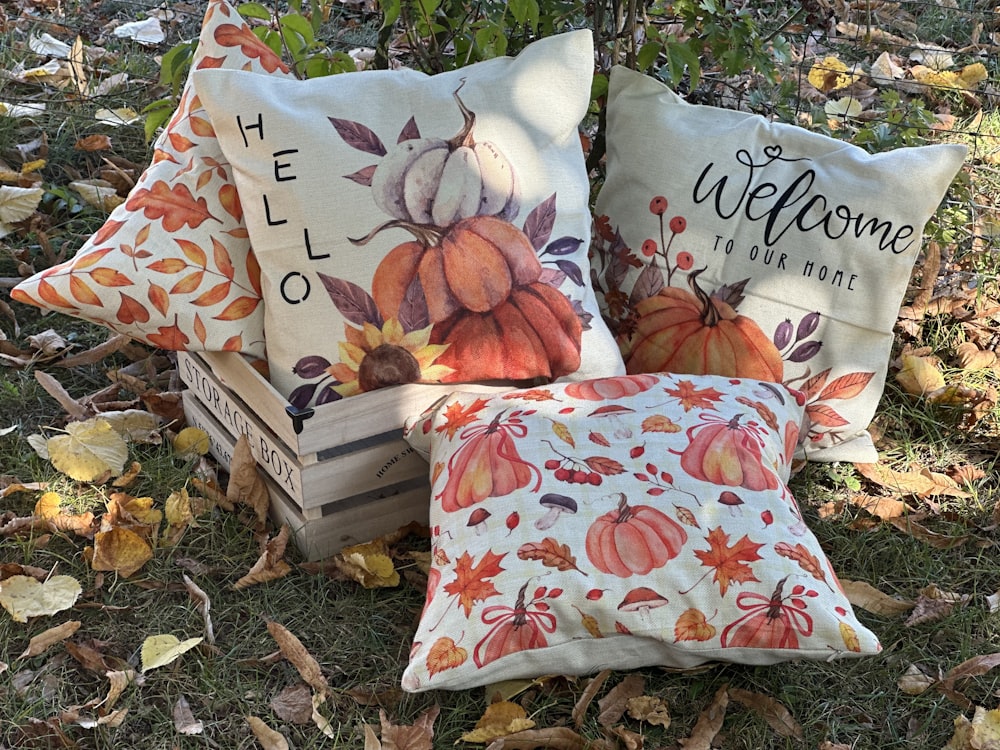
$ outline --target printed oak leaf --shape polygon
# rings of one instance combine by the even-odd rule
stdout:
[[[150,189],[140,188],[132,193],[126,204],[126,209],[133,212],[142,209],[145,217],[152,220],[160,220],[164,231],[171,233],[176,232],[186,225],[193,229],[208,219],[220,221],[208,211],[207,200],[203,197],[195,198],[184,183],[177,183],[172,186],[165,181],[157,180]]]
[[[720,595],[724,596],[730,584],[734,583],[759,582],[748,563],[763,559],[758,553],[763,544],[753,542],[745,535],[730,547],[729,542],[730,537],[721,526],[710,530],[705,539],[709,545],[709,550],[695,550],[694,553],[704,566],[711,568],[714,572],[713,581],[719,585]],[[708,573],[706,572],[688,591],[694,588]]]
[[[701,642],[709,640],[716,634],[716,628],[708,622],[704,613],[696,608],[688,608],[678,618],[674,627],[675,643],[683,641],[696,641]]]
[[[576,563],[576,559],[568,545],[560,543],[552,537],[546,537],[540,542],[528,542],[520,546],[516,553],[520,560],[537,560],[547,567],[553,567],[560,571],[575,570],[587,575],[584,571],[580,570]]]
[[[455,565],[456,578],[444,586],[445,592],[452,596],[458,597],[459,605],[464,609],[466,617],[470,617],[473,604],[477,601],[482,601],[500,593],[489,579],[504,571],[500,564],[506,554],[497,555],[489,550],[483,556],[478,564],[474,564],[474,558],[464,551],[457,559]]]
[[[681,426],[674,422],[668,417],[664,415],[657,414],[645,418],[641,424],[641,429],[643,433],[651,432],[670,433],[676,433],[681,431]]]
[[[456,668],[464,664],[467,659],[468,654],[466,649],[458,646],[451,637],[439,637],[432,645],[428,652],[426,663],[429,675],[433,676],[449,669]]]
[[[695,409],[715,409],[714,403],[722,400],[723,394],[712,387],[698,389],[692,381],[680,380],[675,389],[665,388],[667,394],[679,400],[679,405],[683,407],[685,412]]]
[[[487,399],[477,398],[473,403],[465,407],[461,403],[457,402],[448,405],[443,414],[445,423],[435,428],[437,433],[446,432],[448,439],[453,439],[455,435],[461,428],[474,423],[479,419],[478,413],[488,405]]]

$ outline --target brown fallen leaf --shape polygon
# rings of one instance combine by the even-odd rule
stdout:
[[[937,676],[928,673],[926,669],[920,665],[916,664],[911,664],[906,671],[897,681],[897,685],[901,691],[908,695],[915,696],[921,694],[940,681],[940,672]]]
[[[958,363],[961,368],[965,370],[972,370],[987,369],[993,367],[997,362],[997,354],[993,351],[980,349],[975,343],[967,341],[960,344],[956,347],[955,352]]]
[[[881,519],[885,520],[903,515],[910,511],[905,502],[891,498],[874,496],[862,493],[852,493],[849,499],[850,503]]]
[[[300,682],[293,685],[289,685],[279,692],[270,702],[270,706],[275,715],[283,720],[294,724],[305,725],[310,723],[312,713],[311,688],[304,683]]]
[[[318,663],[297,637],[282,625],[274,621],[267,621],[268,632],[277,643],[282,654],[296,669],[304,681],[324,696],[329,690],[329,685]]]
[[[464,742],[486,744],[496,739],[533,728],[536,722],[527,718],[527,713],[524,707],[519,704],[507,701],[490,703],[473,730],[462,735],[460,739]],[[383,740],[385,735],[383,727]]]
[[[264,721],[257,717],[253,716],[245,716],[246,720],[250,727],[255,737],[264,750],[289,750],[289,746],[287,741],[283,735],[267,726]]]
[[[130,342],[129,337],[123,334],[115,334],[104,342],[89,349],[71,356],[65,357],[51,364],[55,366],[65,368],[74,368],[80,366],[94,364],[103,360],[110,355],[120,350]]]
[[[384,710],[380,710],[381,742],[372,733],[371,738],[376,744],[369,745],[368,732],[366,732],[366,750],[370,747],[376,750],[433,750],[433,725],[440,711],[440,706],[433,705],[422,713],[412,725],[398,725],[390,723]]]
[[[914,471],[904,472],[892,470],[882,464],[854,463],[855,468],[866,478],[901,495],[916,495],[920,497],[943,495],[964,498],[970,496],[968,492],[959,488],[956,482],[946,475],[930,472],[926,473]]]
[[[81,625],[81,621],[68,621],[60,625],[48,629],[30,639],[27,649],[19,655],[18,659],[30,658],[42,654],[52,646],[65,640],[77,632]]]
[[[246,436],[241,434],[234,448],[230,466],[230,478],[226,493],[227,500],[232,504],[242,503],[249,506],[255,513],[258,530],[264,529],[270,505],[270,495],[266,484],[260,474],[255,460],[252,454],[249,441]]]
[[[615,746],[612,742],[600,740],[587,740],[573,730],[566,727],[527,730],[495,740],[485,750],[614,750]]]
[[[613,737],[617,738],[619,746],[622,750],[643,750],[644,744],[643,736],[622,726],[619,725],[607,728],[607,733]]]
[[[713,740],[719,732],[723,724],[728,704],[728,685],[723,685],[717,691],[710,705],[701,712],[691,734],[688,738],[678,740],[685,750],[711,750]]]
[[[145,565],[153,556],[152,548],[147,541],[130,529],[117,527],[94,535],[94,546],[86,548],[84,552],[85,556],[90,552],[90,564],[94,571],[116,571],[127,579]]]
[[[643,677],[636,673],[630,673],[619,683],[615,686],[602,698],[597,702],[600,709],[597,722],[603,727],[607,728],[618,722],[625,712],[629,699],[643,695],[645,684]]]
[[[912,601],[902,600],[889,596],[866,582],[841,579],[840,583],[848,599],[852,605],[876,614],[891,616],[900,614],[910,611],[916,604]]]
[[[911,516],[909,517],[893,518],[889,519],[889,523],[915,539],[937,549],[950,549],[967,543],[972,537],[968,535],[953,536],[935,532],[920,524],[918,520],[919,516]]]
[[[971,701],[956,690],[956,682],[973,677],[983,675],[1000,665],[1000,652],[972,657],[948,671],[935,686],[937,690],[941,691],[944,695],[961,707],[967,709],[972,707]]]
[[[630,717],[636,720],[644,722],[667,729],[671,723],[671,718],[666,701],[658,696],[641,695],[627,700],[627,712]]]
[[[590,680],[574,706],[572,713],[573,724],[578,729],[582,727],[587,710],[590,704],[605,682],[612,672],[609,668],[602,671]]]
[[[284,577],[292,570],[291,566],[284,558],[290,531],[287,524],[283,524],[278,534],[272,539],[266,542],[263,552],[249,571],[234,584],[235,589],[240,590],[250,586],[274,580]]]
[[[356,581],[366,588],[394,587],[399,585],[400,579],[385,543],[382,539],[376,539],[370,542],[345,547],[333,560],[334,564],[343,574]]]
[[[913,611],[908,619],[904,622],[904,626],[909,627],[938,620],[950,614],[956,605],[964,605],[971,599],[971,595],[965,594],[957,594],[943,591],[933,584],[921,589]]]
[[[75,399],[66,390],[53,376],[41,370],[35,370],[34,375],[39,384],[49,393],[72,418],[80,420],[86,419],[91,414]]]
[[[772,697],[759,693],[738,688],[730,688],[728,692],[729,698],[754,711],[763,718],[774,731],[781,736],[803,740],[804,736],[802,728],[784,705]]]

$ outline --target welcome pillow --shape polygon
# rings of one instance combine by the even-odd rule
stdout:
[[[766,665],[794,658],[827,659],[878,653],[878,639],[857,620],[820,545],[804,523],[786,483],[802,415],[801,396],[773,383],[723,377],[638,374],[496,394],[456,393],[430,411],[407,420],[405,433],[412,446],[430,459],[432,551],[427,597],[402,682],[405,690],[465,689],[499,680],[657,665],[687,667],[714,660]]]
[[[154,158],[126,199],[70,260],[35,274],[12,289],[12,299],[99,323],[157,347],[175,350],[229,350],[264,356],[264,314],[261,302],[260,273],[243,221],[243,210],[226,161],[189,75],[176,112],[154,144]],[[288,74],[288,69],[274,53],[256,37],[228,1],[212,0],[208,6],[191,69],[228,68],[277,76]]]
[[[526,47],[517,58],[498,58],[432,77],[412,70],[374,71],[303,81],[263,78],[234,71],[199,71],[194,78],[244,197],[247,222],[262,269],[271,381],[297,405],[326,401],[397,383],[578,378],[624,372],[620,354],[599,313],[591,286],[587,254],[590,235],[589,186],[577,127],[589,103],[594,51],[590,31],[576,31],[540,40]]]
[[[807,459],[872,462],[878,459],[867,430],[883,388],[899,306],[921,245],[921,234],[962,163],[967,149],[959,145],[935,145],[870,154],[850,144],[743,112],[689,105],[659,81],[624,68],[615,68],[609,81],[607,178],[596,203],[597,229],[592,255],[600,305],[618,339],[629,372],[668,371],[751,377],[783,383],[806,394],[806,417],[801,446]]]

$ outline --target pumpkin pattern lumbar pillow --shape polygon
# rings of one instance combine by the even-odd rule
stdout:
[[[966,149],[959,145],[935,145],[871,154],[845,142],[742,112],[690,105],[657,80],[623,68],[613,69],[609,89],[607,178],[598,197],[592,261],[600,305],[619,342],[629,372],[666,371],[752,377],[783,383],[806,394],[806,417],[801,446],[806,457],[819,460],[875,461],[877,456],[867,431],[883,388],[898,310],[921,244],[921,233],[962,163]]]
[[[106,223],[67,261],[33,275],[12,290],[12,299],[96,322],[159,348],[178,350],[229,350],[264,356],[264,317],[258,264],[250,246],[241,204],[227,163],[189,75],[177,110],[154,144],[154,158],[124,202],[113,210]],[[228,1],[214,0],[208,4],[192,68],[238,68],[258,75],[285,76],[289,69],[251,30]]]
[[[554,385],[500,394],[456,393],[426,412],[407,420],[405,433],[412,446],[430,460],[432,555],[426,600],[403,679],[405,690],[465,689],[499,680],[659,665],[687,668],[713,659],[763,665],[796,658],[826,659],[877,653],[879,640],[856,618],[819,543],[807,527],[786,484],[803,411],[800,395],[772,382],[711,376],[639,374]]]
[[[589,102],[593,47],[590,32],[576,31],[536,41],[514,58],[499,58],[431,77],[414,71],[372,71],[307,81],[267,81],[230,70],[197,72],[197,83],[243,194],[251,236],[261,264],[267,307],[268,354],[272,381],[296,405],[319,403],[393,384],[583,377],[624,372],[621,356],[599,314],[590,284],[588,182],[577,129]]]

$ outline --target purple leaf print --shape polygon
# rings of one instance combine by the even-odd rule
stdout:
[[[538,281],[554,288],[560,287],[564,282],[566,278],[566,274],[559,269],[547,267],[543,267],[540,275]]]
[[[575,237],[565,236],[549,243],[539,255],[549,254],[558,256],[574,254],[582,244],[583,240]]]
[[[372,178],[377,167],[377,165],[371,165],[348,175],[344,175],[345,178],[367,187],[371,187]]]
[[[430,325],[429,313],[425,296],[418,277],[415,277],[408,287],[398,311],[398,319],[405,332],[423,329]]]
[[[655,296],[664,286],[664,280],[660,269],[651,265],[646,265],[637,278],[629,297],[629,303],[633,306],[646,299]]]
[[[360,151],[377,156],[384,156],[387,152],[385,146],[374,132],[363,124],[348,120],[338,118],[328,117],[330,122],[347,145]]]
[[[397,140],[397,143],[401,143],[407,140],[411,140],[420,138],[420,132],[414,117],[411,117],[401,131]]]
[[[737,309],[744,299],[743,292],[750,279],[748,278],[741,281],[730,284],[725,284],[721,286],[710,295],[712,297],[726,303],[735,310]]]
[[[348,320],[357,325],[362,325],[367,322],[381,329],[384,322],[372,297],[361,287],[349,281],[318,273],[319,277],[332,301],[340,313]]]
[[[584,279],[580,268],[576,263],[564,259],[556,260],[557,267],[561,270],[578,286],[584,286]]]
[[[533,209],[526,219],[523,231],[536,251],[541,250],[548,241],[554,225],[556,214],[556,193],[552,195]]]

